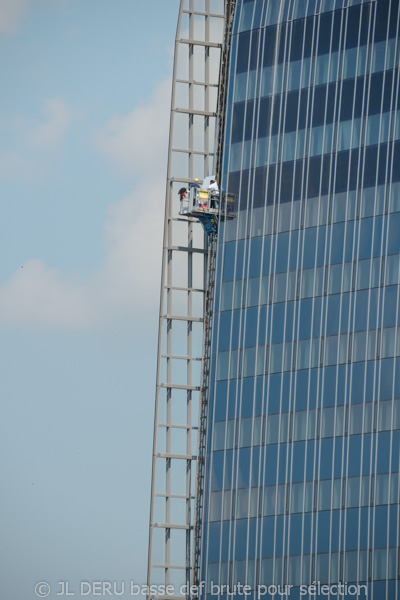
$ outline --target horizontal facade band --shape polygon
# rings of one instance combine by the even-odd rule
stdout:
[[[200,361],[203,359],[200,357],[182,356],[176,355],[172,355],[164,354],[160,356],[163,358],[181,360],[187,360]]]
[[[207,251],[203,249],[199,248],[193,248],[185,246],[171,246],[167,249],[169,250],[185,252],[207,254]]]
[[[193,84],[208,87],[213,87],[218,88],[219,86],[219,84],[214,83],[202,82],[195,80],[181,79],[177,79],[176,81],[177,83],[188,84]]]
[[[189,223],[187,222],[196,223],[198,222],[197,219],[190,217],[184,217],[180,218],[172,217],[167,217],[168,222],[182,222]]]
[[[173,389],[180,389],[190,391],[200,391],[200,386],[185,385],[181,384],[167,383],[164,383],[160,384],[161,389],[162,388]]]
[[[190,495],[190,496],[185,495],[169,494],[155,493],[153,496],[168,499],[166,498],[177,499],[193,500],[195,497],[194,495]]]
[[[197,460],[197,456],[193,455],[174,454],[172,453],[158,453],[155,455],[159,458],[168,458],[184,460]]]
[[[189,39],[180,39],[179,42],[184,44],[200,46],[216,48],[222,48],[222,44],[220,43],[213,42],[209,41],[193,40]]]
[[[176,429],[192,430],[196,430],[198,429],[197,425],[196,427],[194,427],[187,425],[179,425],[171,423],[160,423],[159,422],[158,427]]]
[[[216,13],[210,13],[199,11],[194,11],[196,10],[191,11],[190,9],[185,9],[181,12],[184,14],[194,15],[199,16],[203,16],[215,18],[225,19],[225,15],[224,14]]]
[[[186,525],[169,523],[155,523],[154,522],[153,527],[159,528],[170,529],[177,529],[188,530],[190,526]]]
[[[177,113],[188,114],[200,116],[217,117],[217,113],[215,112],[207,111],[203,111],[195,109],[176,108],[172,110]]]
[[[164,317],[162,318],[169,320],[175,320],[193,322],[203,322],[203,318],[199,317],[189,316],[177,315],[173,315],[167,314],[162,316]]]
[[[171,151],[180,153],[197,155],[202,156],[214,156],[214,153],[210,153],[206,152],[193,150],[187,149],[172,148]]]
[[[183,291],[192,292],[203,293],[206,291],[203,289],[198,288],[184,287],[180,286],[164,285],[165,289],[169,290],[178,291]]]

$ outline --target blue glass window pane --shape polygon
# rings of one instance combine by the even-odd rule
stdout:
[[[359,33],[361,17],[361,8],[358,6],[348,9],[348,17],[346,37],[346,48],[357,46],[359,42]]]
[[[306,12],[307,4],[308,4],[307,0],[297,0],[294,4],[292,18],[295,19],[299,19],[305,16],[306,16]]]
[[[315,156],[323,153],[324,130],[324,126],[319,127],[315,127],[310,130],[310,153],[309,151],[310,156]]]
[[[330,12],[325,14],[320,15],[319,23],[318,42],[318,54],[321,54],[325,52],[329,52],[330,48],[331,33],[333,18],[333,14],[334,13]]]
[[[367,326],[371,329],[376,329],[378,325],[378,295],[379,289],[370,289],[370,295],[369,300],[370,300],[368,325]],[[387,325],[391,325],[394,323],[390,323]],[[362,291],[358,293],[363,293]]]
[[[310,229],[306,229],[304,235],[304,245],[303,264],[303,268],[309,268],[314,266],[316,258],[316,251],[317,231],[315,227]],[[310,199],[307,203],[310,211],[311,211],[313,207]]]
[[[261,278],[253,278],[248,281],[247,295],[247,305],[250,306],[254,306],[258,305],[259,301],[260,279]]]
[[[387,522],[388,506],[379,506],[375,508],[375,547],[382,547],[386,548],[387,542]],[[388,435],[386,434],[379,434],[382,435]]]
[[[338,124],[337,150],[339,151],[346,150],[350,149],[351,145],[351,141],[352,123],[351,121],[343,121]]]
[[[245,139],[253,138],[253,121],[254,105],[254,101],[248,101],[246,104],[245,130]],[[251,74],[249,74],[249,86],[250,88],[250,83],[255,79],[251,77]],[[249,167],[244,165],[243,170]],[[249,93],[249,88],[248,91]]]
[[[390,214],[389,221],[388,249],[388,254],[395,254],[400,252],[400,213]]]
[[[329,552],[330,528],[330,513],[326,511],[318,512],[318,532],[317,549],[319,553]],[[324,559],[324,554],[318,554],[317,557],[320,563],[318,577],[324,577],[323,567],[322,563]],[[329,569],[328,564],[325,559],[324,567]],[[327,554],[326,557],[330,557]]]
[[[328,80],[329,82],[333,82],[337,80],[338,76],[339,57],[339,53],[337,52],[332,52],[330,56],[329,75]]]
[[[278,148],[279,136],[270,136],[269,140],[268,157],[267,164],[271,164],[276,163],[278,154]]]
[[[386,42],[377,43],[373,44],[372,49],[371,71],[372,73],[376,72],[383,71],[385,67]]]
[[[248,70],[248,64],[250,44],[250,34],[247,32],[238,35],[238,48],[237,55],[236,72],[242,72]]]
[[[357,76],[362,76],[366,74],[367,72],[367,62],[368,50],[368,46],[360,46],[358,50],[357,72]]]
[[[234,287],[233,302],[233,308],[236,309],[240,308],[244,305],[243,298],[243,279],[240,279],[235,281]]]
[[[304,479],[305,463],[305,458],[306,442],[302,441],[293,443],[292,474],[292,482],[299,482]]]
[[[267,6],[266,19],[265,24],[268,25],[272,25],[278,22],[279,10],[280,7],[278,3],[269,2]]]
[[[288,263],[288,253],[289,237],[289,233],[283,233],[278,236],[277,242],[276,261],[275,270],[278,274],[278,272],[286,271]]]
[[[218,421],[214,423],[213,444],[213,450],[223,450],[225,445],[225,421]]]
[[[302,129],[303,130],[298,130],[297,134],[296,153],[296,158],[298,159],[304,157],[305,152],[304,147],[305,149],[306,130]]]
[[[239,350],[233,350],[231,351],[230,362],[230,378],[236,378],[238,375],[239,354]]]
[[[302,298],[308,298],[313,296],[314,284],[314,279],[315,269],[307,269],[302,271],[301,286],[301,294],[300,294]]]
[[[217,491],[222,490],[223,469],[224,453],[222,452],[217,452],[212,454],[212,476],[211,487],[212,491]]]
[[[227,421],[226,426],[226,448],[231,450],[234,446],[235,432],[235,427],[236,421],[231,419]],[[232,415],[227,415],[230,416]]]
[[[283,344],[273,344],[270,348],[270,369],[271,373],[277,373],[283,371]]]
[[[371,77],[368,112],[370,114],[375,114],[381,111],[381,107],[382,100],[383,80],[383,73],[375,73]]]
[[[287,85],[287,91],[297,90],[301,87],[302,61],[296,61],[288,64]]]
[[[225,380],[216,384],[215,412],[215,420],[226,419],[227,390],[227,384]]]
[[[372,251],[372,246],[371,242],[373,238],[373,230],[374,222],[372,218],[371,218],[361,220],[360,231],[359,254],[359,260],[366,258],[371,257]]]
[[[221,310],[223,311],[228,310],[232,308],[233,288],[233,281],[231,281],[223,283],[222,287]]]
[[[344,54],[343,65],[343,77],[344,79],[356,77],[357,71],[358,47],[350,49],[347,49]]]
[[[386,268],[385,285],[394,285],[399,283],[400,279],[399,273],[400,261],[398,255],[390,255],[392,256],[387,256],[386,261]]]
[[[241,167],[242,156],[243,144],[241,143],[231,144],[229,167],[230,172],[231,171],[239,171]]]
[[[244,73],[241,73],[236,76],[235,85],[235,90],[234,101],[236,102],[240,102],[246,100],[247,79],[248,73],[246,72],[242,72]]]
[[[397,333],[395,328],[387,328],[382,330],[382,339],[381,358],[387,358],[395,356],[396,337],[396,333]]]
[[[379,143],[380,135],[379,136],[380,120],[380,115],[374,115],[368,117],[367,121],[366,130],[366,142],[365,140],[366,145],[374,145]]]
[[[274,67],[267,67],[262,70],[261,77],[261,85],[260,92],[261,96],[267,96],[273,93],[274,79]]]
[[[295,159],[296,149],[296,131],[291,133],[286,133],[284,137],[283,151],[282,160],[283,162],[287,161],[291,161]]]
[[[254,6],[255,2],[248,2],[244,4],[243,3],[240,19],[239,32],[247,31],[247,30],[251,29],[252,20],[253,18]]]
[[[348,467],[348,476],[350,477],[359,475],[361,470],[361,437],[363,437],[359,435],[349,437],[349,452],[352,457],[352,461],[349,462]]]
[[[335,223],[332,227],[332,239],[336,241],[331,247],[331,258],[330,260],[332,264],[342,262],[343,258],[344,237],[345,227],[345,223]]]
[[[232,128],[231,132],[232,138],[232,142],[242,141],[243,135],[244,121],[245,103],[234,104],[232,116]]]
[[[386,327],[394,326],[396,324],[397,316],[397,286],[390,286],[385,288],[384,303],[384,307],[383,326]]]
[[[326,55],[321,55],[316,57],[315,62],[314,81],[314,85],[318,85],[323,84],[328,82],[329,76],[329,54],[324,54]]]
[[[305,299],[300,302],[300,307],[299,330],[299,339],[309,338],[311,333],[311,326],[312,304],[312,299]]]
[[[229,362],[229,352],[222,352],[218,354],[217,376],[217,380],[221,380],[226,379],[228,378]]]
[[[386,113],[382,113],[381,118],[381,127],[380,138],[380,142],[388,142],[389,140],[390,123],[391,117],[391,113],[387,112]]]
[[[386,63],[385,68],[388,69],[392,69],[395,67],[396,61],[395,57],[396,51],[396,46],[397,42],[396,38],[392,39],[389,39],[386,44],[387,48]]]

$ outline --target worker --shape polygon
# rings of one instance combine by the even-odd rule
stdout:
[[[182,187],[178,192],[178,194],[180,198],[181,202],[186,196],[186,194],[187,190],[186,187]]]
[[[210,181],[210,185],[208,188],[213,194],[214,196],[219,197],[219,187],[216,179]]]
[[[208,189],[210,192],[210,208],[218,208],[219,191],[219,187],[216,179],[212,180],[211,179]]]
[[[191,183],[189,187],[189,189],[196,188],[200,189],[201,187],[199,183],[199,179],[197,178],[195,178],[194,183]]]

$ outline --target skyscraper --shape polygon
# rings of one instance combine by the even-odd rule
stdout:
[[[203,537],[202,575],[209,582],[256,585],[293,585],[289,597],[299,597],[301,584],[367,584],[368,598],[393,600],[398,597],[400,380],[399,296],[400,202],[400,130],[398,60],[399,2],[330,2],[237,2],[233,33],[224,154],[223,187],[239,194],[238,218],[220,224],[208,439],[208,450]]]
[[[238,196],[237,217],[219,223],[210,376],[199,577],[207,583],[203,596],[228,598],[227,584],[236,597],[243,595],[242,585],[248,585],[246,598],[278,598],[280,592],[291,598],[371,598],[375,600],[400,599],[399,571],[400,355],[399,315],[400,251],[400,185],[399,0],[358,1],[344,0],[237,0],[234,16],[226,106],[221,187]]]

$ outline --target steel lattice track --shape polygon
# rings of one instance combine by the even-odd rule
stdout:
[[[200,391],[200,403],[198,456],[197,465],[196,496],[193,553],[193,588],[192,600],[196,600],[199,595],[201,559],[201,537],[202,527],[204,479],[206,444],[210,363],[212,324],[214,297],[215,271],[218,229],[216,233],[209,235],[207,284],[204,313],[202,377]],[[221,61],[218,106],[218,131],[216,161],[216,181],[221,182],[222,159],[225,128],[225,116],[231,35],[234,13],[236,5],[236,0],[226,0],[225,7],[225,30]]]
[[[205,452],[207,423],[208,403],[207,399],[209,379],[210,359],[212,327],[212,320],[214,293],[217,234],[211,234],[209,240],[207,284],[204,317],[203,344],[203,362],[200,395],[199,437],[197,471],[196,492],[196,500],[194,530],[193,582],[196,590],[200,584],[200,554],[204,480]],[[191,598],[197,598],[199,593],[195,593]]]

